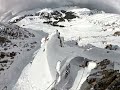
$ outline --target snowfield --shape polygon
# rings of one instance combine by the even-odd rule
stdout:
[[[39,9],[21,13],[20,15],[14,17],[7,22],[11,25],[15,24],[29,31],[35,35],[36,37],[23,40],[25,43],[28,42],[36,41],[37,43],[35,47],[32,51],[27,52],[26,50],[22,51],[21,55],[19,55],[12,65],[10,69],[6,72],[6,76],[0,74],[0,84],[0,88],[4,90],[3,86],[7,90],[90,90],[93,88],[96,90],[100,88],[100,90],[105,90],[111,88],[110,90],[119,90],[119,78],[119,73],[120,67],[119,69],[120,63],[120,24],[120,15],[116,14],[105,13],[104,11],[90,10],[86,8],[72,7],[64,7],[60,8],[53,9],[47,8],[40,10]],[[106,86],[100,87],[99,82],[100,81],[106,79]],[[105,75],[112,71],[113,74]],[[112,88],[116,85],[116,89]],[[15,39],[11,41],[16,42]],[[3,77],[6,79],[2,79],[1,79]],[[3,80],[4,83],[1,83]],[[106,69],[106,73],[104,73],[105,71]],[[114,79],[110,77],[114,77]],[[109,81],[108,79],[109,76]]]

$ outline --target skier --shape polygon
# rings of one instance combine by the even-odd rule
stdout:
[[[67,77],[70,73],[70,64],[67,66],[66,67],[65,80]]]

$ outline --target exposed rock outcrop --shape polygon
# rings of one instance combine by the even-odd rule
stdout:
[[[109,61],[111,60],[105,59],[102,61],[97,63],[97,67],[93,70],[92,71],[90,75],[88,77],[86,81],[83,85],[85,85],[87,82],[88,86],[83,90],[91,90],[92,87],[94,90],[120,90],[120,75],[119,70],[114,70],[114,62]]]

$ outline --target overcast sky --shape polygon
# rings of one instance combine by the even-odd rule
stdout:
[[[17,11],[17,12],[31,9],[38,8],[53,7],[58,7],[63,5],[72,4],[72,3],[77,4],[83,7],[93,8],[105,10],[103,11],[118,12],[120,13],[120,0],[0,0],[0,13],[2,13],[10,10]]]

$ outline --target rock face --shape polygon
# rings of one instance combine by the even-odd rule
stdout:
[[[33,36],[35,35],[26,30],[16,25],[6,24],[0,23],[0,36],[3,37],[9,37],[11,39],[22,39],[31,37],[35,37]]]
[[[59,11],[54,11],[50,13],[44,13],[46,12],[42,13],[44,12],[40,13],[40,17],[47,19],[48,20],[42,23],[44,23],[49,24],[53,26],[61,27],[65,27],[62,25],[57,24],[60,22],[64,22],[66,20],[70,21],[71,20],[78,17],[79,16],[76,16],[74,12],[70,11],[66,11],[63,10]],[[51,20],[54,19],[54,21]]]
[[[92,71],[91,73],[88,77],[86,81],[87,84],[88,82],[88,85],[86,89],[83,90],[91,90],[89,89],[94,88],[94,90],[120,90],[120,75],[119,70],[114,70],[114,63],[107,59],[105,59],[102,61],[97,63],[97,67],[93,70]],[[83,86],[85,84],[84,82]]]
[[[106,45],[105,49],[111,50],[115,50],[119,49],[119,46],[117,45],[107,44],[109,45]]]
[[[120,36],[120,31],[116,31],[113,35],[114,36]]]
[[[7,38],[3,37],[0,36],[0,45],[3,45],[3,43],[6,43],[10,42]]]
[[[97,81],[94,87],[95,90],[120,90],[120,86],[119,88],[120,82],[119,84],[120,80],[119,82],[120,78],[120,75],[118,71],[116,70],[104,70],[101,72],[103,76],[99,81]]]
[[[0,23],[0,76],[3,72],[4,74],[4,71],[10,68],[13,63],[20,54],[21,56],[21,52],[25,50],[26,51],[28,52],[29,49],[29,51],[33,49],[34,49],[37,43],[36,41],[28,41],[28,42],[24,40],[26,40],[32,38],[36,37],[35,36],[34,34],[26,29],[24,29],[16,25],[12,24]]]
[[[64,22],[66,20],[70,21],[71,20],[79,16],[76,16],[74,12],[70,11],[66,11],[62,10],[60,11],[54,10],[56,11],[48,12],[39,12],[32,15],[33,14],[27,15],[25,15],[18,18],[12,21],[10,21],[10,24],[16,23],[29,16],[38,16],[42,19],[46,19],[44,20],[46,21],[42,22],[53,26],[61,27],[65,27],[62,25],[57,24],[60,22]],[[32,20],[32,18],[29,19]]]

